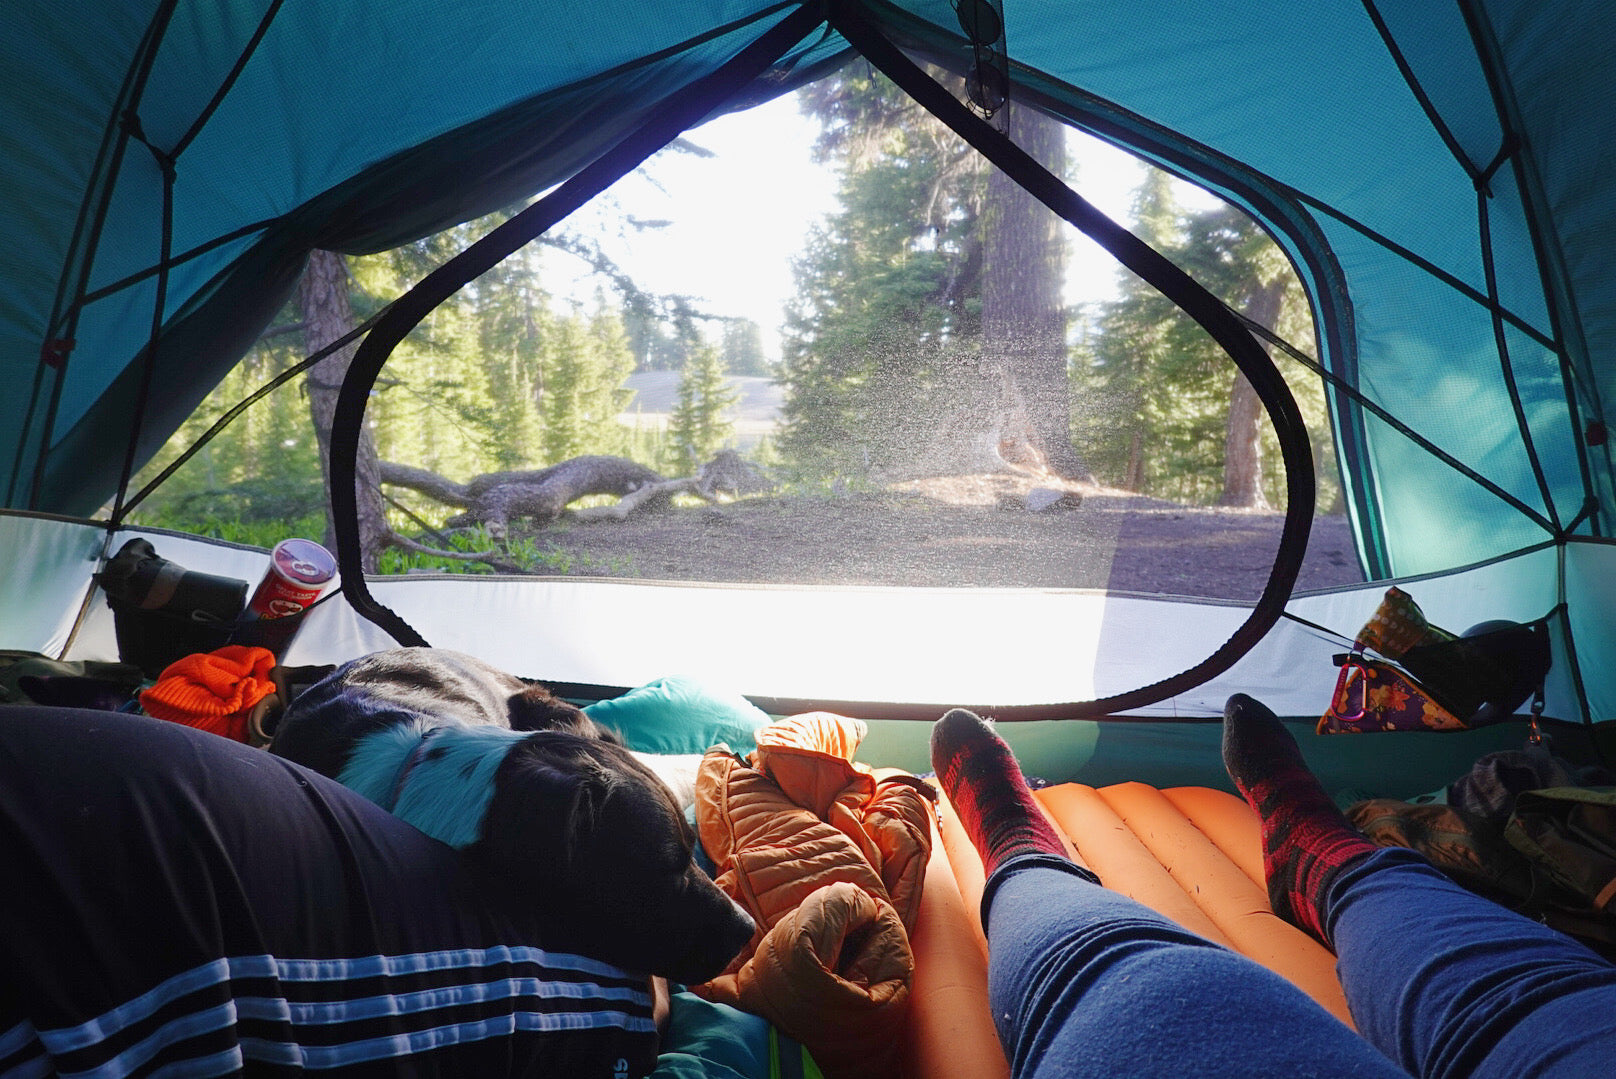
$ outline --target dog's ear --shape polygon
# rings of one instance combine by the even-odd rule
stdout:
[[[557,733],[538,733],[515,745],[500,767],[477,853],[492,863],[584,953],[632,970],[694,984],[718,975],[750,938],[754,923],[693,864],[694,836],[666,787],[625,749],[614,744]]]
[[[617,743],[622,742],[616,732],[590,719],[582,709],[554,695],[550,689],[540,683],[531,683],[508,700],[508,716],[511,729],[527,731],[559,731]]]

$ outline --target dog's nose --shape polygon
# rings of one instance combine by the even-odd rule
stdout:
[[[736,916],[738,933],[744,927],[744,936],[740,937],[741,943],[737,945],[737,949],[752,937],[756,930],[756,922],[747,910],[731,897],[730,904]]]
[[[732,898],[709,883],[707,915],[689,925],[690,932],[683,937],[682,956],[669,973],[671,977],[686,984],[697,984],[707,981],[723,972],[743,950],[754,935],[756,924],[751,915]],[[721,899],[721,904],[711,902],[712,897]]]
[[[753,938],[757,929],[757,924],[751,915],[738,903],[731,898],[730,902],[732,917],[724,933],[715,939],[716,950],[722,953],[722,963],[726,967],[747,945]]]

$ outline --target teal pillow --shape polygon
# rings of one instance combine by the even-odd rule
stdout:
[[[721,742],[743,756],[755,749],[755,731],[771,722],[771,717],[738,693],[719,692],[688,678],[662,678],[615,698],[594,702],[583,710],[592,719],[616,730],[630,748],[645,753],[674,754],[698,754]]]

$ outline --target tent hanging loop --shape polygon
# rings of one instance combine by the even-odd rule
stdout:
[[[157,164],[162,176],[158,271],[155,282],[151,327],[141,366],[123,465],[106,527],[109,536],[124,522],[129,511],[127,500],[154,380],[167,310],[174,230],[176,159],[174,155],[157,147],[146,137],[138,113],[132,106],[121,115],[121,122],[128,136],[148,148]]]
[[[65,338],[53,338],[44,342],[41,347],[40,358],[41,363],[54,369],[60,370],[65,369],[71,352],[76,344],[76,340]]]

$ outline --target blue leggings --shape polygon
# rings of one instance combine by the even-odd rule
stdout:
[[[1244,957],[1189,932],[1136,902],[1093,883],[1088,872],[1059,857],[1037,854],[1011,859],[989,877],[982,904],[990,945],[989,992],[998,1031],[1016,1079],[1164,1075],[1267,1077],[1522,1079],[1529,1076],[1588,1077],[1616,1075],[1616,966],[1571,939],[1456,886],[1414,852],[1391,848],[1376,851],[1337,875],[1324,899],[1325,920],[1339,953],[1338,970],[1359,1037],[1286,980]]]

